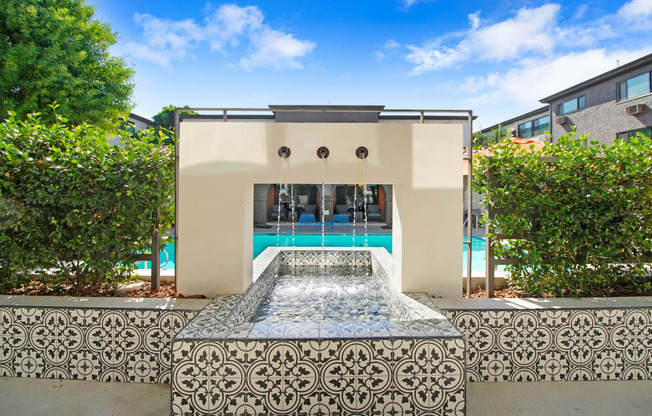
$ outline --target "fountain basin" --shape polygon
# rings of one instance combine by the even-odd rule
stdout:
[[[254,282],[242,296],[219,296],[173,339],[172,386],[172,414],[266,414],[302,415],[377,414],[465,414],[465,341],[463,335],[430,301],[425,294],[403,295],[395,289],[389,277],[391,257],[383,248],[353,249],[291,249],[269,248],[256,259]],[[353,265],[357,273],[351,286],[359,287],[360,281],[368,280],[360,299],[375,299],[370,304],[358,305],[355,297],[338,300],[357,312],[345,319],[336,319],[342,312],[331,313],[332,305],[316,314],[312,313],[322,303],[317,295],[312,299],[302,299],[288,308],[298,310],[297,317],[288,317],[285,311],[280,314],[284,319],[261,315],[260,310],[278,312],[277,303],[266,309],[280,276],[285,275],[291,285],[292,274],[285,273],[313,267],[349,272]],[[317,293],[323,294],[333,280],[316,278]],[[373,288],[373,296],[367,291]]]

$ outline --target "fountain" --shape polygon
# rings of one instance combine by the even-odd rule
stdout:
[[[462,195],[459,154],[466,125],[454,117],[429,124],[380,123],[377,109],[341,108],[336,118],[321,108],[322,121],[361,118],[359,123],[300,122],[302,114],[312,121],[312,108],[303,113],[275,107],[277,122],[201,122],[185,121],[177,127],[180,135],[177,206],[177,289],[182,293],[204,293],[215,300],[175,337],[172,348],[172,414],[281,414],[285,415],[372,414],[465,414],[465,341],[461,333],[433,306],[427,294],[460,297],[461,234],[457,222]],[[393,255],[381,248],[361,247],[269,248],[252,260],[250,225],[254,216],[253,183],[269,183],[269,177],[278,177],[278,166],[272,157],[281,145],[294,150],[280,155],[284,163],[280,183],[325,183],[325,161],[328,156],[328,179],[333,183],[366,183],[392,184]],[[226,190],[236,208],[226,211],[219,189]],[[324,192],[322,187],[322,228],[326,222]]]

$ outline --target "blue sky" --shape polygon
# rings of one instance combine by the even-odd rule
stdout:
[[[472,109],[478,117],[474,126],[476,130],[540,107],[539,99],[637,58],[652,52],[652,0],[543,1],[511,0],[453,2],[444,0],[308,1],[263,1],[243,2],[143,0],[90,0],[100,21],[109,23],[120,39],[111,52],[123,56],[136,69],[135,113],[149,118],[169,104],[197,107],[265,107],[269,104],[384,104],[387,108]]]

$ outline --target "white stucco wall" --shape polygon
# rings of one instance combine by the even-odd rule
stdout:
[[[460,230],[460,205],[463,199],[459,163],[463,137],[463,126],[459,124],[284,123],[186,122],[180,125],[177,243],[177,287],[180,293],[213,296],[217,294],[242,293],[252,281],[253,247],[253,191],[255,183],[274,183],[280,180],[282,163],[284,181],[290,183],[320,183],[322,179],[322,162],[315,153],[320,146],[328,146],[330,153],[325,169],[325,183],[362,183],[363,162],[355,157],[355,148],[366,145],[370,153],[366,163],[366,182],[393,185],[393,278],[400,290],[408,292],[423,291],[440,296],[461,297],[462,237]],[[282,161],[277,154],[279,146],[291,147],[291,157]]]

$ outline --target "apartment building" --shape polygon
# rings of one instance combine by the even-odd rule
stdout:
[[[482,134],[487,135],[494,134],[498,130],[505,134],[515,135],[519,137],[539,141],[547,141],[547,134],[550,130],[550,124],[549,109],[547,105],[532,111],[502,122],[481,130]]]
[[[538,139],[545,139],[545,131],[549,131],[549,137],[552,142],[558,141],[560,136],[574,130],[582,134],[590,134],[590,139],[609,144],[616,139],[626,139],[640,132],[650,137],[652,125],[652,53],[645,56],[544,98],[539,101],[547,105],[499,124],[517,132],[518,137]],[[482,133],[489,134],[498,124],[487,129],[483,129]]]

